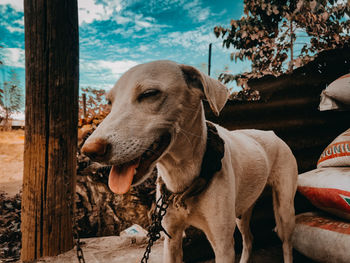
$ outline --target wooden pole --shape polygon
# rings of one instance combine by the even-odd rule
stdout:
[[[22,203],[22,243],[21,258],[23,262],[30,262],[43,256],[53,256],[69,250],[73,247],[72,221],[76,173],[76,150],[77,144],[79,51],[78,36],[78,17],[77,0],[24,0],[25,36],[26,94],[26,111],[23,190]]]
[[[208,63],[208,76],[210,76],[211,66],[211,59],[212,47],[212,43],[209,44],[209,48]]]
[[[83,119],[86,120],[86,94],[84,93],[82,94],[83,104]]]

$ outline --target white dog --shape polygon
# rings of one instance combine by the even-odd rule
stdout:
[[[112,191],[119,194],[127,193],[131,186],[142,183],[157,165],[158,173],[166,188],[173,193],[184,193],[194,182],[201,172],[202,159],[206,151],[207,139],[207,127],[201,100],[206,97],[212,110],[218,115],[228,99],[228,92],[225,86],[190,66],[182,65],[169,61],[156,61],[133,67],[120,78],[108,95],[111,106],[111,112],[88,139],[81,151],[90,156],[93,160],[113,166],[109,176],[109,186]],[[185,228],[191,225],[203,230],[215,251],[216,263],[234,262],[235,257],[233,236],[236,223],[243,237],[243,251],[240,263],[248,262],[252,246],[252,237],[249,227],[249,223],[253,206],[267,184],[272,187],[277,233],[283,243],[284,262],[292,263],[291,235],[295,224],[294,205],[297,177],[297,166],[296,161],[289,147],[271,131],[245,130],[229,131],[220,126],[214,125],[224,144],[220,170],[215,172],[199,194],[185,198],[185,206],[170,205],[162,224],[172,238],[165,237],[164,254],[164,262],[182,262],[182,234]],[[158,197],[160,190],[157,186]]]

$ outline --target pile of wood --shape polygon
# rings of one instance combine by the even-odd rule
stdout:
[[[91,162],[88,158],[80,153],[80,148],[88,137],[102,121],[105,116],[98,116],[93,119],[82,121],[83,125],[79,129],[79,134],[78,138],[79,144],[77,174],[76,199],[76,219],[78,226],[80,236],[85,237],[92,237],[113,235],[117,235],[124,229],[134,224],[138,224],[145,228],[149,225],[149,212],[153,202],[155,201],[155,190],[156,170],[146,182],[136,187],[132,188],[130,192],[124,195],[116,195],[109,190],[108,183],[108,175],[111,167],[101,166],[100,164]]]
[[[3,193],[0,193],[0,230],[0,262],[14,262],[18,260],[20,256],[21,240],[21,234],[20,227],[21,219],[20,221],[21,200],[21,196],[22,195],[18,194],[13,197],[8,196]]]

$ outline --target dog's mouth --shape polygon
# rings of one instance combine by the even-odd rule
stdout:
[[[129,191],[131,186],[140,182],[144,179],[145,175],[149,173],[155,163],[163,154],[170,144],[171,140],[171,135],[167,132],[158,139],[154,141],[142,155],[135,159],[129,162],[119,165],[113,165],[109,175],[108,184],[111,191],[117,194],[124,194]]]

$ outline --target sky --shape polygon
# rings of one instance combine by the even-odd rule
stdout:
[[[229,26],[231,19],[239,19],[243,14],[243,0],[147,0],[78,0],[79,14],[80,75],[80,88],[89,86],[95,88],[109,90],[124,72],[135,65],[155,60],[166,59],[194,66],[207,74],[208,52],[208,45],[212,42],[212,77],[217,78],[219,74],[225,71],[234,74],[250,70],[248,62],[230,62],[230,54],[235,50],[222,48],[222,39],[217,39],[212,31],[216,25]],[[19,76],[21,85],[25,85],[24,52],[24,27],[23,0],[0,0],[0,43],[3,60],[5,64],[0,71],[0,83],[9,78],[8,73],[13,68]]]

